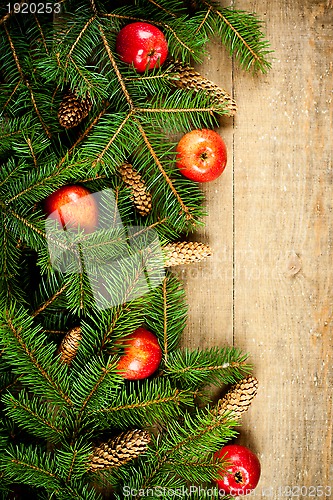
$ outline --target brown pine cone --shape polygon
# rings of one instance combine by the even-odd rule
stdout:
[[[62,101],[59,107],[58,114],[58,118],[60,125],[67,129],[73,128],[79,124],[88,114],[92,107],[92,103],[90,98],[88,95],[85,99],[81,99],[77,97],[76,93],[69,90],[64,96]]]
[[[131,164],[125,163],[118,168],[122,178],[123,182],[131,189],[132,193],[131,198],[136,208],[142,216],[146,216],[150,213],[152,206],[151,199],[152,201],[151,194],[147,190],[146,186],[139,172],[136,171]]]
[[[117,436],[108,440],[107,442],[102,443],[94,448],[90,461],[90,470],[94,472],[109,467],[119,467],[128,462],[138,457],[142,453],[146,451],[148,443],[150,442],[150,435],[147,431],[136,429],[123,432]]]
[[[63,339],[59,347],[59,353],[61,353],[61,357],[60,360],[64,363],[70,365],[72,360],[75,358],[80,342],[82,338],[81,327],[77,326],[68,331],[68,332]]]
[[[175,243],[170,243],[164,246],[163,248],[165,255],[165,261],[164,266],[169,267],[179,265],[188,264],[201,261],[205,259],[212,254],[211,248],[209,246],[199,242],[179,242]]]
[[[237,383],[236,383],[218,403],[218,414],[222,415],[227,412],[232,412],[234,418],[240,419],[243,413],[247,411],[257,393],[258,385],[258,381],[254,376],[249,375]]]
[[[177,61],[171,71],[174,71],[174,75],[172,79],[175,85],[180,88],[191,89],[197,92],[202,90],[214,96],[214,99],[219,103],[225,105],[227,115],[231,116],[235,115],[237,108],[236,103],[229,93],[213,82],[204,77],[193,68],[187,65],[183,65]]]

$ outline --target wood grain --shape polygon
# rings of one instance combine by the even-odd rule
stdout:
[[[315,0],[245,0],[233,2],[236,8],[256,12],[265,23],[264,28],[275,52],[272,70],[266,75],[253,76],[242,71],[226,54],[218,41],[211,43],[209,56],[200,69],[206,76],[234,94],[239,110],[235,118],[221,122],[220,132],[228,145],[229,159],[226,171],[218,180],[204,187],[209,215],[204,230],[196,236],[212,246],[215,252],[210,261],[183,271],[190,307],[190,316],[185,341],[190,346],[235,345],[248,352],[260,384],[258,397],[244,419],[238,442],[250,446],[259,456],[262,463],[262,477],[256,492],[256,498],[318,498],[320,494],[309,486],[331,486],[333,499],[332,434],[332,325],[333,296],[332,205],[332,96],[333,12],[331,2]],[[283,486],[295,486],[290,494]],[[300,494],[296,494],[300,486],[305,486]]]

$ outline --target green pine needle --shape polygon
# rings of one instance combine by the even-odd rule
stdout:
[[[246,364],[247,355],[242,353],[239,349],[231,347],[220,348],[216,347],[206,349],[200,349],[193,350],[185,349],[176,351],[169,356],[165,371],[165,375],[176,381],[188,389],[202,387],[208,384],[213,384],[218,386],[222,384],[234,383],[250,371],[250,365]]]

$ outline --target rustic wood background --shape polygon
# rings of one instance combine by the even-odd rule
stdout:
[[[218,180],[204,186],[209,214],[205,229],[196,236],[213,247],[214,255],[209,261],[182,270],[181,274],[185,281],[190,308],[185,341],[188,346],[234,345],[248,352],[260,385],[258,396],[243,420],[238,442],[251,447],[259,455],[262,465],[262,476],[256,492],[256,498],[320,498],[320,490],[313,490],[311,486],[331,486],[333,495],[332,436],[332,320],[333,290],[332,167],[333,11],[332,2],[325,0],[240,0],[233,3],[235,7],[256,12],[264,22],[264,30],[275,52],[272,69],[267,75],[253,76],[242,71],[229,57],[218,40],[211,43],[209,56],[200,69],[201,73],[233,93],[239,108],[236,118],[222,120],[220,132],[227,144],[229,155],[226,171]],[[295,487],[290,495],[284,486]]]

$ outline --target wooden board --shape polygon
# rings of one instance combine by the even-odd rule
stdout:
[[[265,21],[264,28],[275,52],[272,70],[266,75],[253,76],[245,73],[231,60],[218,41],[211,43],[209,56],[200,69],[202,73],[234,94],[239,110],[235,118],[222,121],[220,131],[228,146],[229,156],[227,169],[220,179],[204,187],[209,214],[205,228],[196,237],[212,245],[215,255],[207,262],[183,271],[190,307],[190,317],[185,340],[189,346],[234,345],[248,352],[260,385],[259,393],[249,412],[244,417],[238,442],[251,447],[259,456],[262,463],[262,477],[256,492],[257,498],[333,498],[332,437],[332,359],[333,260],[332,167],[333,11],[331,2],[315,0],[241,0],[234,2],[235,7],[256,12]]]

